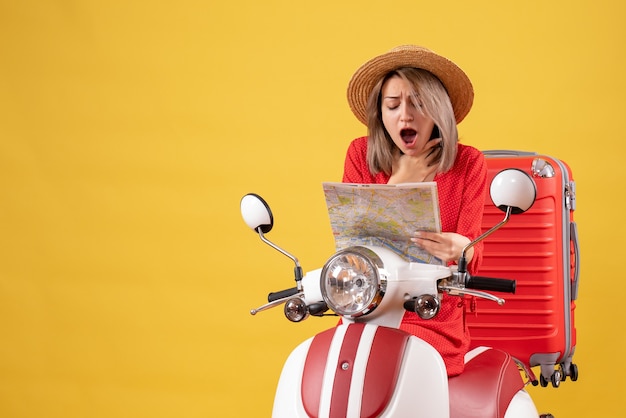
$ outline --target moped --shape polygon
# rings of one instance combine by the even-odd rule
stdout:
[[[461,297],[466,295],[486,299],[502,305],[506,300],[489,292],[515,292],[515,280],[471,276],[467,270],[466,254],[469,249],[507,223],[512,215],[526,212],[536,199],[536,187],[532,178],[521,170],[507,169],[496,175],[490,186],[490,195],[495,205],[505,212],[503,220],[467,245],[455,267],[406,261],[388,248],[365,245],[340,249],[330,257],[323,267],[304,274],[298,259],[266,238],[274,223],[272,212],[263,198],[251,192],[241,199],[241,210],[245,223],[257,233],[262,241],[292,260],[294,264],[295,287],[269,294],[268,303],[250,311],[252,315],[283,304],[287,320],[298,322],[310,317],[327,315],[329,310],[341,318],[341,324],[309,338],[294,349],[284,364],[275,395],[272,416],[289,418],[300,417],[355,417],[504,418],[552,417],[548,414],[540,415],[525,388],[522,368],[508,353],[487,347],[475,348],[465,356],[465,370],[460,376],[448,378],[443,360],[435,348],[424,341],[399,329],[405,310],[413,311],[423,319],[433,319],[438,313],[443,294]]]

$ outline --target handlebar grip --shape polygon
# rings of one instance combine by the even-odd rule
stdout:
[[[510,293],[515,293],[516,289],[516,281],[507,279],[493,278],[476,276],[472,276],[467,280],[466,285],[467,288],[486,291],[490,291]]]
[[[268,302],[272,302],[286,297],[292,296],[298,293],[298,291],[296,287],[288,289],[276,292],[272,292],[268,294]]]

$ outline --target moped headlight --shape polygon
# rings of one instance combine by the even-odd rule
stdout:
[[[322,270],[320,278],[320,284],[322,296],[328,307],[338,314],[345,316],[358,317],[370,313],[380,304],[386,289],[386,278],[381,276],[381,271],[384,267],[381,259],[375,252],[364,247],[350,247],[335,254],[327,261]]]

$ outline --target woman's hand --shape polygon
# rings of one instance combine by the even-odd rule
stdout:
[[[403,154],[396,148],[397,155],[392,166],[392,174],[387,184],[396,184],[412,182],[417,182],[432,181],[438,167],[438,163],[441,157],[441,138],[429,140],[422,152],[417,155],[409,155]]]
[[[470,239],[457,233],[448,232],[438,233],[422,231],[417,231],[411,239],[416,245],[425,250],[430,254],[442,260],[446,263],[451,262],[457,262],[461,255],[463,248],[470,243]],[[466,253],[466,257],[468,264],[471,260],[474,252],[472,247]]]

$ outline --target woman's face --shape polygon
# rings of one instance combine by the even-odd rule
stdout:
[[[432,130],[434,126],[434,121],[417,108],[411,99],[412,87],[409,82],[398,76],[394,75],[383,84],[381,92],[382,97],[381,108],[382,120],[385,128],[398,148],[405,154],[410,155],[416,155],[423,151],[425,146],[431,135]]]

